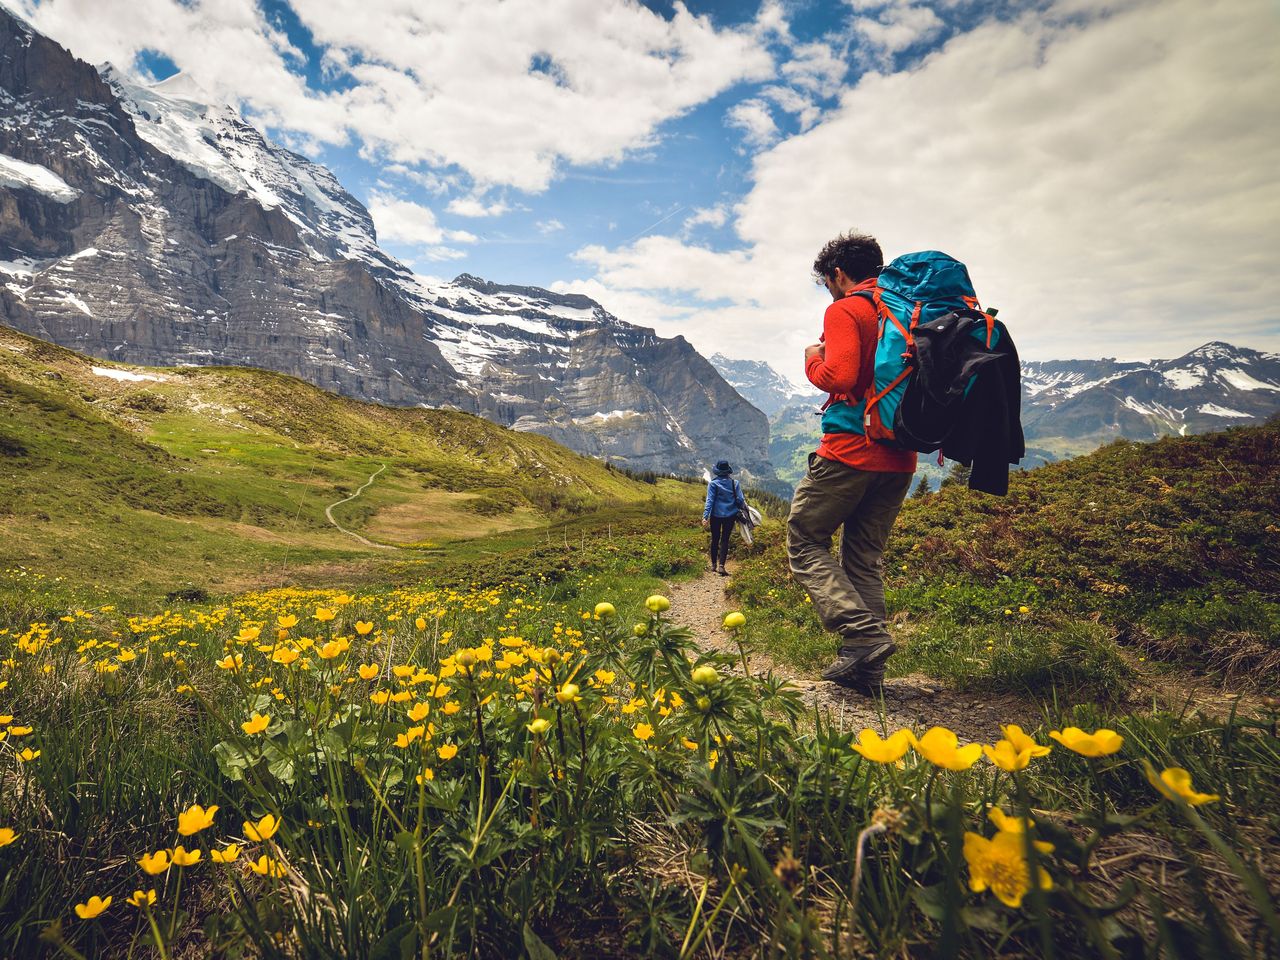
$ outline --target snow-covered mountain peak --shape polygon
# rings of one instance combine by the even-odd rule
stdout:
[[[246,193],[266,210],[278,210],[297,227],[302,242],[314,259],[360,259],[380,270],[396,270],[392,262],[378,247],[373,222],[365,207],[342,188],[330,170],[273,143],[229,105],[212,103],[210,97],[191,76],[180,73],[157,83],[144,82],[108,64],[100,71],[133,119],[139,136],[201,178],[209,180],[231,193]]]
[[[180,71],[167,78],[151,84],[150,88],[155,92],[171,99],[184,100],[207,107],[216,102],[203,87],[188,73]]]
[[[1255,351],[1238,348],[1231,344],[1221,341],[1211,341],[1191,351],[1177,362],[1181,362],[1190,359],[1209,361],[1238,360],[1253,355]]]

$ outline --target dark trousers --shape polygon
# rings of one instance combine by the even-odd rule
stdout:
[[[912,479],[913,474],[862,471],[811,454],[808,473],[796,489],[788,522],[787,546],[791,573],[808,593],[825,628],[839,634],[843,647],[853,647],[888,639],[882,569],[882,552]],[[840,558],[831,555],[833,535],[842,528]]]
[[[729,548],[730,537],[736,518],[732,516],[723,518],[712,516],[709,521],[710,525],[710,544],[709,551],[712,566],[724,567],[726,562]]]

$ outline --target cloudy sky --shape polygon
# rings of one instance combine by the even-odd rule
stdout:
[[[159,79],[181,70],[283,142],[328,165],[371,210],[384,246],[427,277],[464,273],[591,294],[624,319],[688,337],[702,352],[766,360],[799,381],[801,348],[815,338],[826,299],[808,273],[824,240],[854,226],[878,236],[888,256],[914,249],[940,248],[967,262],[982,300],[999,308],[1026,358],[1175,356],[1212,338],[1280,351],[1280,67],[1280,5],[1270,0],[695,0],[165,0],[6,0],[79,56]]]

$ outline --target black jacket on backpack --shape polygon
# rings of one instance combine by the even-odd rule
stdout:
[[[1017,464],[1026,453],[1020,418],[1020,367],[1015,345],[1003,324],[976,311],[958,311],[917,327],[914,331],[914,369],[894,418],[894,436],[898,444],[926,453],[940,448],[944,456],[971,467],[969,488],[1004,496],[1008,490],[1008,465]],[[990,348],[986,334],[989,326],[999,334],[990,338]]]

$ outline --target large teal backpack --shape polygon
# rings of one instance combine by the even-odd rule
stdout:
[[[940,251],[924,251],[901,255],[883,268],[873,289],[856,294],[868,298],[876,308],[879,324],[873,381],[864,396],[843,398],[829,405],[822,416],[823,433],[858,433],[891,446],[896,446],[893,427],[895,415],[913,369],[915,328],[952,312],[980,309],[966,266]],[[988,323],[986,333],[987,345],[991,346],[992,328]]]

